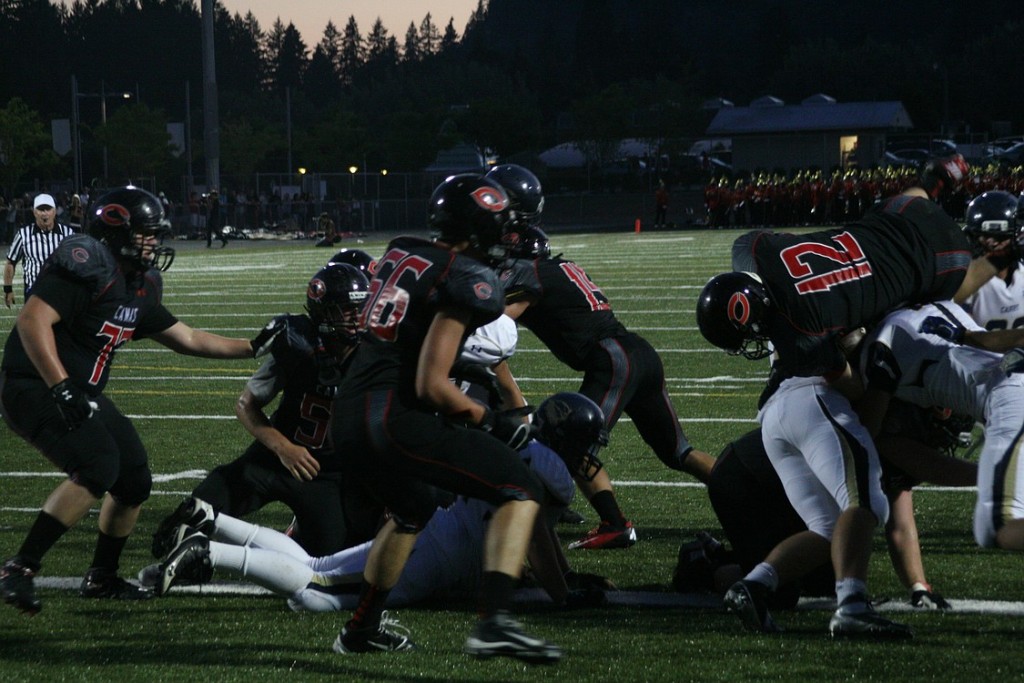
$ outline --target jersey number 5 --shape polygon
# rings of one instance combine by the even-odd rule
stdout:
[[[872,267],[855,238],[848,231],[832,237],[837,247],[815,242],[804,242],[788,247],[781,252],[781,258],[790,276],[796,280],[795,288],[800,295],[830,291],[832,287],[873,275]],[[817,268],[817,273],[809,264],[814,263]]]

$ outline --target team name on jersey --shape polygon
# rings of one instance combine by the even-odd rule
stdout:
[[[134,324],[137,322],[139,310],[137,306],[118,306],[113,318],[115,322]]]

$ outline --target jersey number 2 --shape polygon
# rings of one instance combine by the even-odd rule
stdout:
[[[797,281],[795,286],[798,293],[802,295],[829,291],[832,287],[873,275],[872,267],[856,239],[848,231],[831,237],[838,247],[814,242],[804,242],[788,247],[781,252],[781,258],[790,276]],[[817,272],[809,265],[808,260],[817,265]]]

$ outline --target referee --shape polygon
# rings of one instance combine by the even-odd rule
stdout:
[[[24,296],[26,298],[45,260],[56,248],[62,239],[74,233],[70,227],[56,222],[55,202],[51,194],[41,194],[35,197],[33,204],[34,223],[24,226],[17,231],[7,253],[3,276],[4,303],[10,309],[15,302],[13,288],[13,280],[17,263],[23,261]]]

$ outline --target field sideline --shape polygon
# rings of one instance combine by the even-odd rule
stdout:
[[[925,486],[914,495],[929,581],[959,608],[946,615],[910,610],[878,535],[869,586],[881,605],[915,628],[916,639],[906,644],[830,642],[825,634],[829,606],[812,602],[775,617],[787,632],[774,637],[748,635],[712,596],[682,596],[671,592],[670,578],[680,543],[703,529],[722,536],[701,484],[664,467],[646,448],[625,415],[604,454],[623,508],[638,529],[640,543],[625,551],[569,552],[575,569],[608,575],[622,590],[601,608],[560,612],[524,593],[521,614],[529,629],[562,645],[567,658],[555,668],[539,669],[504,660],[476,662],[460,652],[473,618],[471,601],[452,600],[394,611],[422,649],[403,656],[342,657],[329,651],[343,615],[290,613],[281,598],[246,593],[226,576],[200,595],[186,590],[146,603],[118,604],[83,601],[70,590],[89,563],[95,536],[95,515],[73,529],[47,557],[39,580],[45,609],[31,620],[0,604],[0,667],[6,680],[157,681],[350,680],[371,681],[532,681],[563,673],[578,681],[966,680],[1024,679],[1019,647],[1024,629],[1024,586],[1021,555],[976,548],[970,535],[973,492]],[[698,292],[710,276],[728,268],[729,246],[737,231],[704,231],[552,235],[552,249],[577,261],[608,296],[621,321],[650,340],[665,361],[668,388],[690,441],[712,454],[755,425],[754,411],[767,366],[727,356],[705,344],[697,331],[693,313]],[[149,537],[157,523],[210,467],[236,457],[251,440],[233,417],[233,405],[256,361],[206,361],[179,356],[144,340],[123,348],[115,361],[107,394],[133,419],[149,450],[155,486],[121,564],[128,577],[149,562]],[[232,242],[227,249],[206,250],[186,242],[166,278],[166,306],[187,323],[222,334],[250,337],[274,313],[302,311],[306,281],[332,252],[303,244]],[[13,554],[59,474],[4,426],[0,431],[0,557]],[[557,390],[575,390],[580,376],[554,360],[531,334],[523,330],[511,367],[531,405]],[[252,519],[282,529],[291,517],[283,507],[271,506]],[[6,340],[17,312],[0,307],[0,334]],[[376,256],[384,252],[384,241],[370,240],[357,245]],[[586,528],[560,526],[563,543],[576,539]],[[584,502],[573,507],[596,522]]]

